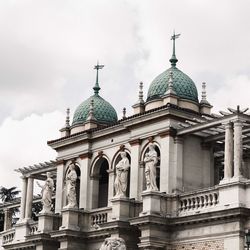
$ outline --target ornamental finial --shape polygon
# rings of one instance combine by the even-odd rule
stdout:
[[[175,93],[173,86],[174,88],[173,81],[173,73],[174,72],[170,71],[169,81],[168,82],[168,86],[166,94],[176,94],[176,91]]]
[[[99,65],[99,61],[97,61],[97,65],[94,66],[94,69],[97,71],[96,76],[96,82],[94,87],[93,87],[95,95],[98,95],[99,94],[99,90],[101,89],[99,85],[99,69],[101,69],[105,66],[103,65]]]
[[[140,82],[139,85],[139,99],[138,103],[143,104],[144,103],[143,96],[143,82]]]
[[[169,60],[171,64],[172,67],[175,67],[177,62],[178,62],[178,59],[176,58],[175,51],[175,41],[178,37],[179,39],[180,34],[175,34],[175,32],[174,30],[172,37],[171,35],[171,40],[173,40],[173,50],[171,59]]]
[[[125,119],[126,117],[126,108],[124,106],[123,111],[123,115],[122,119]]]
[[[66,128],[70,127],[70,108],[67,108],[66,111],[66,121],[65,126]]]
[[[204,81],[202,84],[202,101],[205,102],[207,101],[206,96],[206,84]]]
[[[94,101],[92,98],[90,102],[90,107],[88,115],[87,121],[95,120],[94,113]]]

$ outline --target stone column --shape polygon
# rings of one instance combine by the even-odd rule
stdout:
[[[63,193],[64,187],[64,163],[62,160],[61,162],[57,162],[57,172],[56,187],[56,191],[55,208],[55,213],[61,213],[61,210],[63,206]]]
[[[233,174],[233,149],[234,145],[233,140],[233,130],[232,123],[228,123],[226,124],[225,125],[225,143],[224,162],[224,180],[226,180],[232,178]]]
[[[175,174],[173,182],[173,188],[177,191],[182,191],[183,189],[183,138],[179,137],[176,137],[174,141],[175,145]]]
[[[242,177],[242,157],[243,153],[242,140],[242,128],[243,126],[242,121],[238,120],[234,122],[234,177],[239,178],[237,177]]]
[[[88,153],[87,154],[81,155],[80,158],[81,158],[80,163],[81,176],[80,179],[80,191],[79,208],[89,209],[91,208],[90,197],[90,160],[92,155]]]
[[[25,218],[27,219],[31,219],[32,211],[33,194],[34,181],[35,180],[31,177],[28,178],[27,193],[26,201],[25,212]]]
[[[12,212],[9,208],[5,208],[7,209],[4,209],[4,231],[11,229],[12,225]]]
[[[161,147],[160,172],[160,192],[172,193],[174,187],[173,186],[173,178],[172,178],[174,170],[174,137],[173,139],[174,134],[172,130],[170,128],[169,130],[160,134],[161,140]]]
[[[140,162],[139,156],[140,158],[140,140],[138,139],[129,142],[131,146],[131,157],[130,176],[130,187],[127,187],[131,189],[130,190],[129,194],[130,198],[135,198],[133,199],[139,200],[140,199],[140,195],[142,191],[142,186],[143,180],[139,181],[140,171],[139,160]],[[141,183],[141,186],[138,185]]]
[[[114,188],[115,174],[113,169],[111,170],[107,170],[107,171],[109,175],[108,191],[108,206],[111,206],[111,199],[113,198],[114,194]]]
[[[25,209],[26,203],[27,187],[27,178],[23,176],[21,177],[22,179],[22,190],[21,199],[20,214],[20,219],[18,220],[22,221],[25,217]]]

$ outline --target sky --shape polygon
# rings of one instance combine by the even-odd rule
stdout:
[[[182,35],[176,42],[176,54],[179,61],[177,66],[194,80],[200,94],[202,81],[207,83],[207,99],[214,106],[213,113],[228,107],[234,108],[239,104],[243,108],[249,107],[250,81],[250,17],[249,13],[250,1],[242,0],[174,0],[35,0],[9,0],[0,2],[0,148],[0,187],[21,186],[19,175],[14,169],[56,159],[56,153],[47,146],[47,141],[60,137],[59,129],[65,124],[65,112],[68,106],[71,110],[71,119],[77,106],[92,94],[95,80],[95,72],[93,68],[97,61],[106,66],[100,72],[101,95],[114,106],[120,117],[123,107],[127,108],[128,115],[133,113],[131,107],[138,99],[138,83],[143,80],[145,98],[150,84],[154,78],[170,66],[169,60],[172,50],[170,38],[174,30]]]

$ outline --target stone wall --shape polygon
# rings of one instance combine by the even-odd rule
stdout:
[[[213,240],[209,241],[203,241],[191,243],[179,244],[177,244],[169,248],[168,250],[224,250],[224,241],[222,240]]]

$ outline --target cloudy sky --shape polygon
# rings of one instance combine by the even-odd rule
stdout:
[[[182,35],[177,41],[178,67],[193,79],[199,89],[204,80],[207,84],[208,99],[214,106],[214,111],[224,109],[229,106],[234,107],[238,104],[245,108],[250,106],[250,14],[250,1],[242,0],[174,0],[52,0],[9,0],[0,2],[0,142],[0,185],[9,187],[15,185],[20,185],[19,176],[13,169],[53,159],[57,156],[46,144],[47,140],[59,138],[59,129],[64,125],[66,107],[70,107],[72,113],[81,102],[91,95],[95,77],[93,67],[98,59],[105,66],[100,75],[101,95],[113,105],[120,115],[123,107],[130,109],[137,99],[138,82],[143,80],[146,92],[153,78],[169,67],[169,59],[171,55],[171,44],[170,37],[174,29]]]

